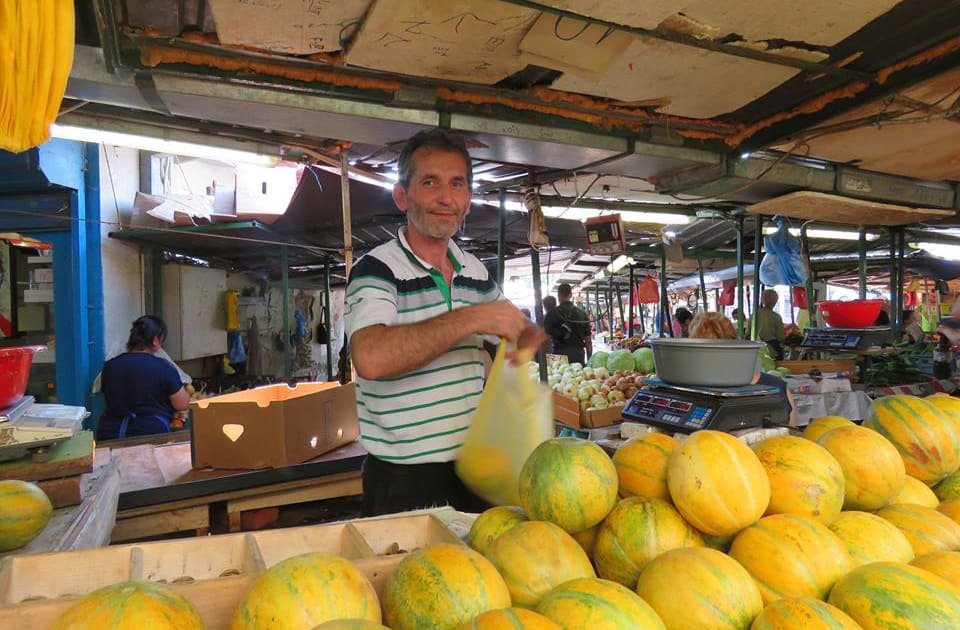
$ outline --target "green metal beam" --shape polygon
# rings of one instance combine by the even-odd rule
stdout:
[[[290,306],[289,283],[288,250],[286,245],[281,245],[280,250],[281,278],[282,304],[282,319],[281,332],[283,343],[283,370],[284,378],[288,380],[292,377],[292,356],[290,342]]]

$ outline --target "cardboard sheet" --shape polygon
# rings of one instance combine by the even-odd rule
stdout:
[[[525,64],[519,53],[519,43],[540,12],[513,5],[488,0],[480,6],[472,0],[447,0],[443,2],[427,0],[375,0],[354,43],[345,55],[348,64],[397,73],[485,84],[495,83],[523,68]]]
[[[761,96],[798,73],[795,69],[685,46],[665,41],[637,37],[623,56],[598,80],[587,80],[570,73],[564,74],[553,83],[552,88],[614,99],[626,102],[661,100],[669,103],[658,109],[666,113],[699,118],[710,118],[733,111]]]
[[[629,33],[588,22],[544,13],[539,17],[520,43],[520,50],[542,59],[538,64],[553,68],[558,63],[573,67],[572,71],[581,73],[588,78],[594,74],[608,71],[613,64],[628,48],[633,38]]]
[[[588,16],[623,25],[650,29],[654,29],[666,18],[683,10],[686,0],[644,0],[640,1],[632,0],[541,0],[541,4],[568,11],[581,15]]]
[[[287,54],[306,54],[341,50],[341,40],[351,35],[369,5],[371,0],[208,0],[213,13],[219,40],[224,44],[250,46]]]
[[[910,225],[928,220],[954,216],[955,212],[948,210],[925,208],[913,208],[905,206],[851,198],[828,194],[808,191],[799,191],[751,205],[747,209],[752,213],[773,216],[778,215],[791,218],[811,220],[848,225],[891,226]]]

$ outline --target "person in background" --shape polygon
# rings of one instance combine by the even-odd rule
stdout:
[[[690,337],[698,339],[737,339],[736,331],[733,325],[722,313],[710,312],[696,314],[690,325]],[[761,372],[758,368],[753,377],[752,383],[774,387],[778,389],[783,399],[788,415],[788,425],[794,428],[797,424],[797,416],[796,405],[784,379],[774,375]]]
[[[550,314],[545,315],[544,326],[553,343],[554,354],[563,354],[567,356],[570,363],[585,363],[585,358],[592,354],[592,345],[590,324],[588,314],[572,302],[572,286],[567,283],[561,283],[558,287],[557,293],[558,305]]]
[[[905,309],[902,313],[902,333],[903,341],[911,343],[918,343],[924,340],[925,334],[920,323],[915,310],[911,309]]]
[[[952,346],[960,345],[960,296],[958,296],[952,308],[950,317],[943,319],[938,327],[937,332],[944,336],[948,339]]]
[[[548,295],[541,300],[544,316],[545,322],[557,308],[558,305],[556,297]],[[554,346],[552,337],[548,335],[548,339],[546,343],[546,352],[551,353],[556,353]],[[552,317],[556,317],[555,313]]]
[[[681,306],[676,309],[672,324],[673,338],[684,338],[689,337],[689,327],[690,323],[693,318],[693,314],[685,307]]]
[[[133,321],[127,344],[127,352],[107,361],[102,370],[101,389],[105,397],[106,408],[97,425],[96,436],[97,441],[169,432],[174,415],[188,408],[190,398],[176,369],[168,362],[156,356],[167,334],[167,327],[160,318],[147,315]]]
[[[878,315],[874,323],[874,326],[890,326],[890,320],[889,315],[886,310],[881,310]]]
[[[786,337],[783,322],[781,316],[773,310],[777,304],[779,296],[774,289],[765,289],[761,296],[761,307],[755,316],[757,320],[757,340],[767,343],[770,347],[775,357],[779,360],[783,359],[784,342]],[[754,322],[751,317],[748,328],[748,333],[752,337]]]
[[[520,311],[528,320],[532,321],[532,314],[530,310],[530,309],[524,307],[520,309]]]

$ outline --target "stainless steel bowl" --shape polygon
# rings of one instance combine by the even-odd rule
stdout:
[[[764,344],[760,342],[740,340],[686,339],[661,338],[648,340],[653,349],[657,376],[664,382],[680,385],[693,385],[727,387],[734,387],[750,384],[755,373],[760,349]]]

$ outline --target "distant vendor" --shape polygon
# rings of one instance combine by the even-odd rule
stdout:
[[[167,334],[166,325],[160,318],[148,315],[139,318],[133,322],[127,344],[127,352],[106,362],[101,375],[101,390],[105,396],[106,408],[97,425],[96,440],[106,440],[170,432],[174,414],[187,410],[190,398],[182,383],[180,374],[169,362],[156,356]]]
[[[784,344],[786,335],[782,318],[774,309],[779,297],[776,291],[772,289],[765,289],[761,296],[761,307],[756,314],[757,331],[757,340],[767,343],[770,347],[778,361],[783,359]],[[754,321],[751,317],[749,330],[754,331]]]

